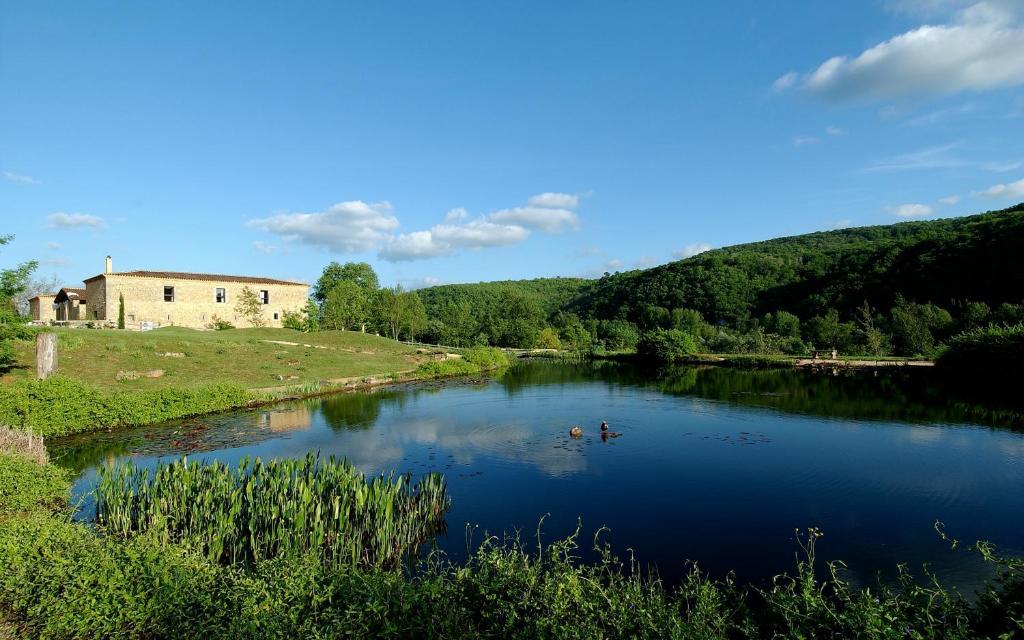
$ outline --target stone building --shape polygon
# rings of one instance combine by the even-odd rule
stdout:
[[[66,287],[61,289],[54,298],[55,321],[82,321],[87,320],[87,290],[79,288],[70,288]]]
[[[256,293],[262,303],[262,316],[265,327],[281,327],[284,311],[297,312],[305,306],[308,296],[308,284],[261,277],[139,270],[113,273],[111,258],[107,255],[104,273],[85,279],[88,319],[116,325],[118,318],[120,300],[123,295],[126,329],[151,328],[170,325],[197,328],[207,328],[217,319],[224,320],[238,327],[248,327],[252,324],[235,310],[238,300],[246,287]]]
[[[39,294],[29,299],[29,310],[31,320],[35,322],[48,323],[56,319],[55,299],[57,294]]]

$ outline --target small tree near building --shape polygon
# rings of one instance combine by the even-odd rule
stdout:
[[[125,306],[123,293],[119,293],[119,301],[118,314],[117,325],[118,329],[125,329]]]
[[[263,316],[263,304],[257,293],[249,287],[245,286],[240,294],[235,307],[235,312],[249,322],[252,327],[261,327],[265,326],[266,322]]]

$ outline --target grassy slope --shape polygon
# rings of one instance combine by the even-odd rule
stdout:
[[[389,339],[359,333],[332,331],[308,334],[286,329],[240,329],[221,331],[202,331],[172,327],[145,332],[75,329],[59,329],[58,367],[61,374],[106,390],[135,391],[169,388],[192,388],[216,382],[235,382],[251,389],[300,384],[313,381],[387,374],[415,369],[420,360],[413,349]],[[16,342],[18,365],[0,381],[34,376],[34,343]],[[163,377],[120,381],[115,378],[119,371],[144,371],[164,369]],[[313,345],[309,347],[272,344],[267,339]],[[165,352],[184,353],[185,357],[167,357],[156,354]]]

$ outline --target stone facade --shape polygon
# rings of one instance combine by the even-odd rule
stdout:
[[[30,312],[30,318],[35,322],[39,322],[48,323],[56,319],[56,313],[54,307],[54,301],[57,294],[41,294],[34,297],[29,300]]]
[[[172,325],[194,328],[207,328],[217,319],[225,320],[240,328],[253,326],[235,310],[244,288],[248,287],[263,300],[262,313],[265,327],[281,327],[285,311],[298,312],[306,305],[309,288],[307,284],[266,278],[177,272],[132,271],[119,273],[103,273],[86,280],[86,296],[90,318],[117,325],[120,296],[124,298],[125,326],[130,329],[149,328]]]
[[[89,313],[87,302],[86,290],[75,288],[62,288],[54,298],[55,308],[54,313],[56,321],[64,322],[69,321],[82,321],[94,319]]]

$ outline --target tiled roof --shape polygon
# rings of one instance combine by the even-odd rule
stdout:
[[[99,274],[84,281],[88,282],[109,275],[149,278],[167,279],[212,281],[221,282],[237,282],[259,284],[297,285],[308,286],[306,283],[261,277],[181,272],[136,270],[125,272],[119,272],[111,274]]]
[[[69,297],[74,296],[81,302],[86,301],[86,289],[65,287],[60,290],[56,296],[55,302],[60,302],[69,298]]]

